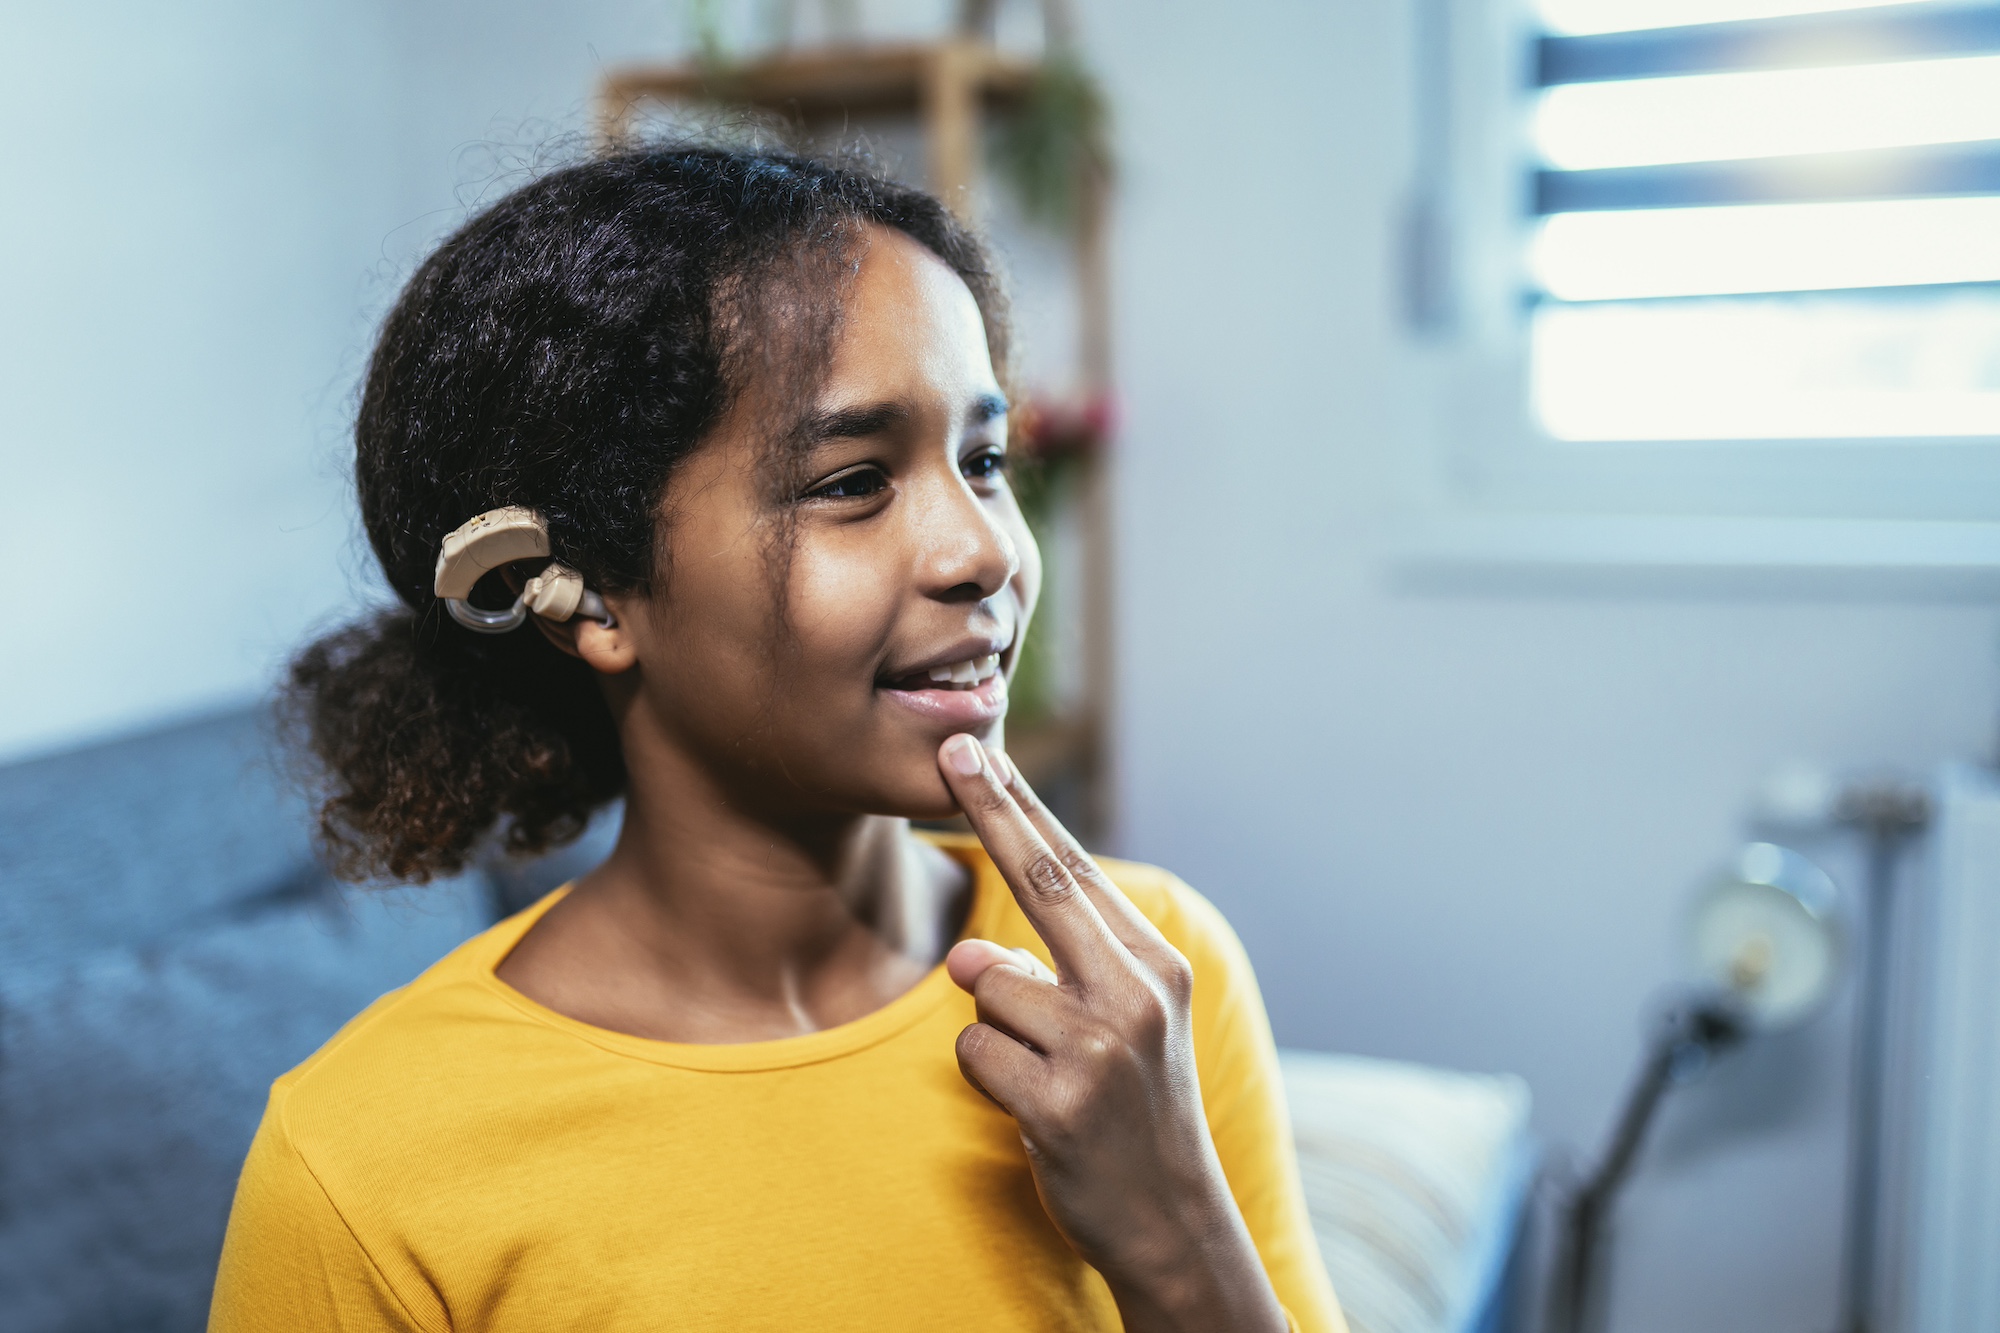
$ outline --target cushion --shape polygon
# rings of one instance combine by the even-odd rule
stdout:
[[[1360,1057],[1284,1051],[1281,1060],[1308,1205],[1326,1266],[1354,1333],[1469,1333],[1505,1322],[1506,1280],[1533,1174],[1535,1154],[1527,1126],[1531,1097],[1518,1077],[1467,1074]]]

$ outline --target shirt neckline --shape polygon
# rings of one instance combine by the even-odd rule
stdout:
[[[895,999],[858,1019],[813,1033],[756,1042],[717,1044],[682,1043],[642,1037],[591,1025],[544,1006],[498,978],[496,968],[534,924],[570,890],[567,883],[487,932],[480,948],[468,961],[475,981],[530,1019],[570,1034],[610,1052],[680,1068],[721,1072],[747,1072],[792,1068],[829,1061],[875,1046],[916,1024],[958,991],[941,962]],[[973,902],[959,938],[994,936],[1000,911],[1010,893],[997,869],[976,838],[963,834],[920,834],[973,872]]]

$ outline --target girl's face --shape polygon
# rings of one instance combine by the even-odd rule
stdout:
[[[666,575],[650,599],[613,599],[635,668],[612,678],[635,788],[643,788],[649,749],[686,756],[746,802],[789,810],[939,817],[956,807],[935,766],[939,745],[956,731],[1001,743],[1008,682],[1040,588],[1040,555],[1004,477],[1008,407],[995,377],[978,308],[964,284],[940,259],[900,232],[871,227],[831,361],[813,407],[810,447],[796,493],[772,496],[756,383],[670,483],[665,503]]]

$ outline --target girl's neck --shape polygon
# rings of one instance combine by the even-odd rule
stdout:
[[[705,810],[698,818],[629,798],[617,848],[600,871],[607,894],[620,902],[629,925],[660,935],[675,953],[698,942],[701,954],[719,968],[742,972],[746,981],[788,967],[809,967],[858,929],[883,949],[927,968],[939,961],[953,940],[940,911],[940,880],[946,889],[961,887],[966,873],[946,855],[913,837],[907,821],[890,817],[849,815],[793,821],[764,820]]]
[[[906,821],[881,815],[793,815],[749,810],[686,759],[636,766],[620,838],[612,856],[539,921],[498,969],[501,978],[549,1007],[595,1025],[669,1040],[728,1043],[797,1035],[855,1020],[905,992],[942,959],[970,910],[971,876],[959,863],[911,834]]]

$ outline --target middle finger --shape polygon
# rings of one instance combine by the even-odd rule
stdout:
[[[1003,784],[1046,844],[1059,857],[1120,941],[1136,955],[1165,945],[1164,937],[1035,793],[1010,759],[995,757],[994,766],[1000,773]]]

